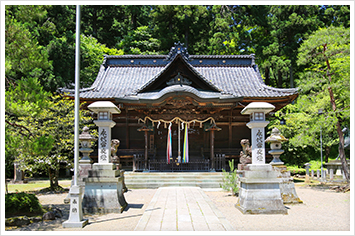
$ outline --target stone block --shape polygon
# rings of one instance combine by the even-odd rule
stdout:
[[[281,179],[280,186],[281,196],[284,204],[288,204],[303,203],[303,202],[298,196],[296,192],[293,180],[293,177],[292,179],[289,171],[288,171],[286,166],[282,165],[278,166],[279,165],[276,165],[272,167],[277,174],[277,178]]]
[[[116,165],[111,163],[105,164],[100,163],[95,163],[92,168],[89,172],[89,177],[83,179],[85,183],[85,191],[83,201],[83,209],[84,213],[121,213],[126,207],[128,205],[123,195],[126,190],[124,182],[124,175],[120,176],[120,170],[116,170]]]
[[[79,177],[82,181],[82,179],[88,177],[89,175],[89,170],[93,169],[92,168],[92,165],[90,164],[84,164],[80,163],[79,166]]]
[[[240,178],[240,190],[238,200],[236,206],[243,214],[287,214],[287,210],[283,204],[283,201],[281,197],[280,184],[281,180],[277,178],[277,173],[273,170],[271,165],[248,165],[250,169],[249,171],[245,171],[244,175],[245,177]]]
[[[92,169],[95,170],[114,170],[116,169],[116,165],[112,163],[95,163],[92,165]]]
[[[83,200],[83,209],[84,213],[121,213],[127,207],[127,203],[123,195],[124,190],[123,189],[122,178],[88,178],[85,182],[85,192]]]
[[[89,171],[89,176],[92,177],[113,177],[113,178],[117,176],[119,176],[120,172],[119,170],[111,170],[107,169],[104,169],[100,170],[89,170],[88,173]]]

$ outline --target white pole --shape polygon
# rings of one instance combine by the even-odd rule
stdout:
[[[75,60],[75,111],[74,144],[74,186],[77,186],[79,166],[78,167],[79,161],[79,120],[80,118],[79,113],[80,99],[79,95],[80,81],[80,5],[76,5],[76,39]]]
[[[80,102],[79,98],[80,76],[79,78],[80,72],[80,7],[81,6],[77,5],[76,10],[76,39],[75,62],[75,116],[74,135],[74,180],[69,192],[70,196],[70,202],[69,219],[61,224],[65,228],[81,228],[85,226],[88,222],[88,220],[83,220],[82,203],[82,192],[83,190],[81,186],[78,186],[79,162],[79,117],[79,110]]]

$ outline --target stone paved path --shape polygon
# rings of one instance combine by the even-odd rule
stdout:
[[[197,187],[160,187],[157,191],[145,211],[143,215],[136,226],[135,231],[234,231],[233,227],[230,224],[201,188]]]

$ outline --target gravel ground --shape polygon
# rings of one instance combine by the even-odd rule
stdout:
[[[350,192],[346,193],[338,193],[334,191],[326,189],[322,189],[317,187],[306,187],[296,186],[296,192],[298,196],[303,202],[302,204],[288,204],[288,215],[243,215],[239,210],[234,207],[237,201],[236,197],[233,197],[229,194],[225,192],[206,192],[206,193],[231,224],[237,231],[350,231]]]
[[[61,224],[69,218],[69,204],[64,204],[64,200],[67,196],[68,193],[62,194],[55,194],[39,195],[37,196],[41,204],[44,206],[52,205],[52,207],[56,207],[62,210],[63,215],[62,219],[58,218],[54,221],[50,221],[35,223],[29,225],[15,230],[24,231],[100,231],[133,231],[143,213],[153,197],[157,189],[133,189],[125,193],[125,198],[128,203],[128,207],[120,214],[111,213],[111,214],[84,215],[83,219],[89,219],[89,224],[82,228],[63,228]]]
[[[330,190],[313,187],[306,187],[296,186],[296,191],[299,197],[304,203],[287,205],[288,209],[288,215],[244,215],[234,206],[237,202],[237,198],[224,191],[204,191],[206,193],[231,224],[238,231],[350,231],[350,193],[339,193]],[[122,231],[133,231],[144,211],[153,197],[156,191],[155,189],[133,189],[124,194],[129,206],[122,214],[92,215],[84,215],[84,219],[89,219],[89,224],[81,229],[70,229],[62,227],[62,222],[68,219],[69,205],[62,203],[67,194],[57,194],[39,195],[38,197],[42,205],[50,205],[62,209],[63,213],[63,218],[52,221],[36,223],[17,229],[21,231]]]

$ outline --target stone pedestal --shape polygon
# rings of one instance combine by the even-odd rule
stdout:
[[[83,201],[83,209],[84,213],[121,213],[126,208],[127,204],[123,194],[125,190],[124,189],[124,177],[120,175],[120,170],[117,170],[115,164],[111,163],[105,164],[94,163],[92,169],[93,170],[89,170],[89,177],[84,179],[85,183],[85,191]]]
[[[286,166],[282,165],[272,165],[274,170],[277,174],[277,178],[280,179],[280,187],[281,197],[283,201],[284,205],[285,204],[304,203],[303,202],[298,196],[296,192],[294,184],[293,179],[291,176],[290,171],[288,171]]]
[[[82,198],[82,188],[79,186],[72,186],[70,189],[69,195],[70,201],[70,210],[69,219],[61,224],[65,228],[81,228],[85,226],[88,222],[88,220],[87,219],[83,219],[82,208],[82,202],[81,204]]]
[[[287,214],[287,210],[283,204],[283,201],[281,197],[280,185],[280,179],[277,178],[277,175],[270,164],[258,165],[250,164],[248,166],[249,170],[244,171],[244,177],[240,177],[240,188],[238,201],[236,207],[244,214]]]

